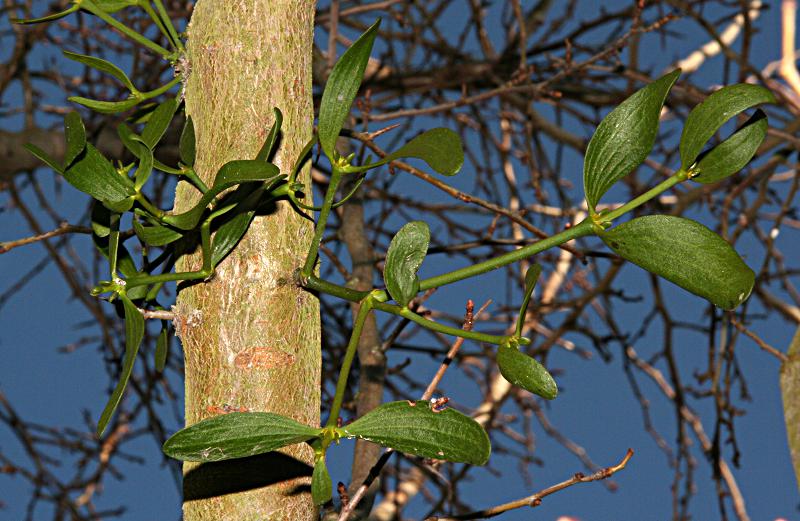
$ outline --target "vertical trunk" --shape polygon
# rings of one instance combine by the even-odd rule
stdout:
[[[186,422],[188,426],[211,415],[209,407],[231,406],[256,411],[273,411],[316,426],[319,421],[320,371],[320,331],[318,302],[293,284],[293,272],[303,262],[313,230],[310,223],[282,202],[269,215],[258,217],[240,244],[221,265],[211,281],[182,289],[178,297],[179,332],[185,355]],[[223,163],[235,159],[251,159],[256,155],[273,120],[272,108],[277,105],[284,114],[283,136],[276,163],[285,173],[311,134],[313,119],[311,76],[314,0],[238,0],[231,2],[200,0],[196,4],[188,32],[188,58],[191,69],[185,92],[186,109],[195,124],[198,151],[196,167],[203,180],[210,181]],[[199,466],[186,465],[184,481],[184,517],[187,521],[210,520],[310,520],[317,517],[308,493],[313,453],[307,445],[296,445],[278,454]],[[192,188],[180,186],[176,200],[176,210],[188,208],[199,196]],[[201,262],[197,257],[188,259],[179,269],[197,269]]]

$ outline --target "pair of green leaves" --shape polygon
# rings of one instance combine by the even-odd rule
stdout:
[[[328,158],[335,164],[338,156],[335,146],[362,82],[381,20],[379,19],[349,47],[336,63],[327,81],[320,104],[318,129],[320,145]],[[400,158],[414,158],[423,160],[438,173],[449,176],[456,174],[463,164],[464,157],[460,137],[450,129],[436,128],[425,132],[414,138],[402,147],[378,161],[359,166],[348,166],[346,171],[351,173],[362,172],[378,167]]]
[[[402,227],[393,238],[388,250],[384,270],[384,280],[390,296],[402,307],[407,307],[419,290],[419,278],[417,274],[427,252],[430,238],[430,232],[427,224],[421,221],[413,221]],[[548,399],[554,399],[557,395],[557,386],[553,378],[541,363],[519,350],[519,340],[524,319],[534,289],[542,268],[535,263],[526,273],[525,292],[516,327],[516,336],[498,347],[497,362],[502,375],[512,384]]]
[[[601,197],[617,182],[626,176],[642,163],[651,152],[658,131],[659,119],[666,97],[682,71],[678,69],[663,76],[630,96],[604,118],[596,130],[587,148],[584,164],[584,185],[587,203],[593,212]],[[760,111],[730,137],[703,155],[701,152],[708,142],[726,122],[745,110],[764,103],[776,103],[771,91],[756,85],[738,84],[719,89],[692,110],[688,117],[681,136],[680,151],[683,171],[690,172],[692,180],[705,183],[716,182],[740,170],[755,154],[766,134],[767,126],[764,114]]]
[[[92,56],[84,55],[67,51],[63,51],[64,56],[72,60],[109,75],[115,78],[127,88],[131,94],[129,98],[121,101],[109,101],[93,100],[88,98],[77,96],[72,96],[68,98],[71,101],[87,107],[97,112],[108,114],[122,112],[130,109],[146,99],[134,85],[125,72],[114,64],[106,60]]]
[[[124,172],[120,172],[92,145],[86,142],[86,132],[82,121],[78,113],[73,111],[66,115],[64,124],[66,140],[64,163],[60,164],[45,152],[32,144],[25,145],[26,149],[64,177],[67,182],[77,189],[100,201],[111,210],[123,211],[131,207],[136,190],[132,181]]]
[[[130,209],[135,195],[148,179],[155,163],[153,158],[152,151],[163,136],[179,105],[177,99],[171,98],[155,107],[152,111],[140,137],[132,132],[126,125],[120,125],[120,136],[124,144],[139,160],[135,181],[130,180],[126,173],[115,168],[94,146],[87,142],[85,127],[79,114],[74,110],[65,116],[64,126],[66,141],[64,163],[60,164],[45,152],[32,144],[25,145],[30,152],[60,174],[74,187],[101,202],[112,211],[121,212]]]
[[[728,243],[699,223],[685,218],[668,216],[649,216],[635,219],[610,230],[597,232],[604,242],[622,257],[670,281],[724,309],[734,309],[750,295],[754,282],[754,275]],[[701,152],[707,143],[727,121],[746,110],[760,104],[776,102],[769,90],[756,85],[740,84],[721,88],[692,110],[687,119],[680,140],[681,171],[688,178],[700,183],[713,183],[732,175],[749,163],[766,136],[767,126],[766,116],[760,110],[728,138],[706,152]],[[680,74],[679,69],[662,77],[635,93],[604,118],[589,143],[584,164],[584,184],[587,202],[593,215],[598,202],[608,189],[642,163],[652,149],[658,129],[659,116],[668,93]]]
[[[95,57],[64,51],[66,57],[113,77],[120,81],[130,93],[129,98],[119,101],[107,101],[95,100],[77,96],[68,97],[69,100],[87,107],[95,111],[108,114],[126,111],[146,100],[161,94],[175,84],[174,82],[150,92],[142,92],[137,89],[125,72],[111,62]],[[148,2],[141,0],[75,0],[72,6],[61,12],[34,19],[16,19],[12,21],[21,24],[45,23],[54,21],[80,10],[108,19],[108,15],[127,7],[138,6]]]
[[[384,269],[384,280],[389,294],[401,307],[406,307],[418,292],[420,283],[417,273],[426,255],[430,239],[429,227],[423,221],[413,221],[403,226],[392,239],[387,254]],[[526,274],[524,298],[516,326],[516,336],[498,347],[497,362],[502,375],[510,382],[515,385],[547,399],[554,399],[557,395],[557,385],[547,370],[535,359],[523,353],[519,349],[521,330],[530,300],[541,270],[539,264],[533,264]]]
[[[397,401],[383,404],[350,424],[339,428],[314,428],[278,414],[262,412],[224,414],[199,422],[176,433],[163,444],[163,452],[169,456],[184,461],[209,462],[252,456],[276,450],[286,446],[307,441],[318,445],[324,437],[329,442],[344,438],[359,438],[406,453],[428,458],[479,465],[483,465],[488,461],[491,450],[489,438],[483,428],[471,418],[451,408],[440,410],[427,401]],[[312,485],[315,502],[319,504],[327,502],[331,497],[332,489],[322,450],[317,450]]]

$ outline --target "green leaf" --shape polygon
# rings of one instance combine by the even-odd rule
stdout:
[[[461,169],[464,159],[462,143],[459,135],[450,129],[444,128],[434,128],[415,137],[398,150],[386,156],[381,160],[370,164],[357,167],[351,167],[350,170],[356,172],[362,172],[383,165],[400,158],[416,158],[424,161],[439,174],[450,176],[454,175]]]
[[[741,259],[734,249],[723,239],[701,224],[689,219],[664,215],[652,215],[634,219],[600,234],[601,239],[613,250],[622,257],[657,275],[662,277],[726,310],[733,310],[750,295],[754,282],[754,273]]]
[[[134,201],[134,197],[130,196],[120,201],[111,201],[105,200],[101,202],[112,211],[118,213],[124,213],[128,211],[133,205]]]
[[[333,161],[336,141],[359,89],[380,23],[380,18],[364,32],[341,57],[334,66],[328,79],[320,103],[318,128],[319,132],[319,140],[325,154]]]
[[[111,163],[92,145],[87,143],[85,149],[72,165],[63,172],[64,178],[74,187],[100,201],[114,203],[119,203],[135,194],[133,182],[128,178],[118,173]]]
[[[197,225],[207,207],[216,196],[226,189],[238,184],[247,182],[264,181],[266,185],[271,185],[283,178],[277,167],[273,164],[257,160],[234,160],[223,165],[218,172],[212,187],[205,193],[197,204],[190,210],[182,214],[163,217],[165,222],[170,225],[183,230],[190,230]]]
[[[246,232],[255,214],[255,211],[248,211],[237,214],[222,224],[215,233],[212,243],[211,252],[211,259],[212,267],[216,267],[239,242]]]
[[[783,362],[780,369],[780,384],[787,435],[788,444],[790,449],[791,458],[797,481],[798,487],[800,487],[800,327],[798,327],[787,351],[788,359]]]
[[[430,233],[427,223],[420,221],[413,221],[408,223],[399,230],[392,240],[387,253],[384,271],[384,281],[391,297],[402,307],[406,307],[419,290],[419,280],[417,273],[426,255],[430,239]]]
[[[178,98],[169,98],[157,106],[150,116],[148,121],[141,134],[141,139],[149,149],[153,150],[164,134],[169,126],[179,105]]]
[[[67,58],[78,62],[105,73],[110,75],[118,80],[132,93],[138,92],[134,85],[125,72],[111,62],[96,57],[74,53],[69,51],[62,51]]]
[[[142,225],[138,220],[134,220],[133,224],[135,233],[144,243],[158,247],[167,245],[183,237],[183,233],[162,225],[155,223],[149,226]]]
[[[160,373],[163,372],[165,367],[169,349],[169,334],[167,321],[162,321],[162,327],[156,342],[155,361],[155,370]]]
[[[33,24],[44,23],[54,21],[64,17],[80,9],[80,5],[76,3],[63,11],[42,17],[33,19],[24,19],[12,18],[11,21],[12,23],[21,24]]]
[[[747,109],[763,103],[776,103],[774,96],[770,91],[760,86],[748,84],[737,84],[725,87],[713,93],[690,112],[683,129],[680,144],[680,154],[682,162],[682,169],[687,170],[693,165],[706,144],[725,122]]]
[[[91,213],[91,227],[94,235],[101,238],[104,238],[109,236],[111,229],[110,225],[111,215],[108,209],[98,202],[93,202]]]
[[[274,413],[260,412],[245,413],[233,412],[201,421],[176,433],[163,444],[163,452],[170,457],[184,461],[210,462],[251,456],[273,451],[282,447],[306,441],[319,436],[323,429],[309,427],[289,418]]]
[[[134,178],[135,179],[134,184],[135,189],[138,190],[144,185],[152,174],[154,159],[152,151],[144,146],[143,145],[140,149],[139,163],[136,170]]]
[[[137,6],[140,0],[92,0],[93,5],[94,4],[104,11],[108,13],[114,13],[124,8],[132,6]]]
[[[521,352],[516,346],[506,343],[499,346],[496,359],[502,376],[508,381],[514,385],[549,400],[555,399],[558,393],[558,389],[555,381],[543,365],[533,358]]]
[[[63,168],[56,159],[51,156],[46,152],[40,148],[33,144],[29,143],[23,146],[36,157],[43,162],[52,169],[57,172],[63,174]]]
[[[542,270],[541,266],[538,264],[532,264],[528,269],[525,276],[525,291],[522,304],[520,309],[516,326],[516,336],[521,336],[522,329],[529,304],[532,294]]]
[[[279,137],[283,119],[282,113],[276,106],[273,108],[275,120],[265,140],[265,141],[256,157],[257,160],[265,161],[269,161],[271,155]]]
[[[86,147],[86,131],[80,116],[76,111],[72,111],[65,116],[64,122],[66,141],[66,148],[64,160],[64,169],[69,168],[77,157],[81,154]]]
[[[90,99],[78,96],[70,96],[67,100],[77,103],[100,113],[111,114],[123,112],[132,108],[142,101],[140,98],[134,97],[130,97],[124,100],[115,102],[109,101],[92,100]]]
[[[369,441],[407,453],[429,458],[480,465],[484,465],[488,461],[491,450],[488,436],[482,427],[473,419],[451,408],[435,412],[428,401],[413,402],[403,401],[385,403],[348,425],[341,428],[345,436],[350,438],[355,437]]]
[[[186,165],[193,168],[196,157],[196,140],[193,122],[190,116],[188,116],[184,127],[180,137],[179,146],[179,150],[180,160]]]
[[[124,123],[120,123],[117,127],[117,134],[125,148],[138,158],[142,157],[143,149],[147,148],[138,135],[132,131],[130,127]]]
[[[312,478],[311,490],[313,503],[317,505],[323,505],[332,499],[332,481],[326,466],[324,454],[319,456],[315,463]]]
[[[121,399],[133,369],[134,362],[145,331],[145,324],[143,316],[127,295],[119,295],[124,307],[125,321],[125,353],[122,365],[122,371],[117,384],[100,418],[97,428],[97,435],[102,436]]]
[[[709,151],[698,156],[699,160],[692,170],[695,174],[690,178],[694,181],[705,184],[713,183],[732,175],[742,169],[753,157],[766,136],[768,127],[767,118],[763,111],[757,110],[747,123],[727,139]]]
[[[659,124],[659,116],[668,93],[680,74],[679,68],[641,89],[628,98],[604,118],[596,130],[588,145],[584,162],[584,186],[588,207],[593,211],[602,196],[618,181],[627,175],[642,163],[649,154],[654,144]]]

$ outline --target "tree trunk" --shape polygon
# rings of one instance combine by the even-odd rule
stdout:
[[[320,335],[319,306],[315,297],[295,286],[293,273],[303,263],[313,231],[311,223],[282,202],[269,215],[257,217],[242,242],[218,268],[212,280],[181,289],[176,308],[179,318],[177,330],[183,345],[185,360],[185,405],[187,426],[214,414],[211,409],[226,406],[279,413],[310,425],[318,425],[320,410]],[[275,162],[285,174],[311,135],[313,120],[311,72],[314,0],[237,0],[233,2],[202,0],[197,2],[188,31],[188,59],[191,71],[185,90],[186,112],[193,118],[197,139],[196,171],[208,183],[219,167],[229,160],[255,158],[273,121],[273,106],[284,112],[283,136]],[[308,492],[314,453],[303,443],[266,456],[202,465],[184,466],[184,519],[188,521],[311,520],[317,516]],[[175,210],[186,209],[198,199],[197,191],[187,186],[178,187]],[[201,259],[190,256],[178,270],[199,269]]]

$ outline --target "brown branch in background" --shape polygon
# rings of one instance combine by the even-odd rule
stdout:
[[[89,227],[73,225],[64,222],[55,229],[41,234],[16,240],[4,242],[0,242],[0,254],[6,253],[15,248],[31,244],[54,237],[70,233],[91,234],[93,230]]]
[[[447,369],[451,365],[462,345],[465,339],[459,336],[454,342],[451,348],[446,355],[445,359],[442,363],[423,394],[420,399],[427,400],[431,398],[437,388]],[[466,331],[472,331],[474,324],[474,303],[471,299],[467,301],[464,323],[462,329]],[[490,301],[488,301],[478,310],[478,315],[489,306]]]
[[[164,320],[175,320],[176,315],[173,311],[161,310],[148,310],[137,308],[142,314],[145,319]]]
[[[708,59],[718,55],[723,50],[723,46],[730,46],[740,35],[746,22],[745,18],[742,14],[738,14],[734,19],[719,35],[719,40],[713,39],[700,47],[685,58],[675,63],[670,69],[681,68],[684,73],[690,73],[699,69]],[[751,23],[760,16],[763,5],[762,0],[751,0],[747,8],[747,17]]]
[[[571,478],[557,484],[553,485],[527,497],[490,508],[451,517],[432,517],[425,521],[451,521],[481,519],[490,518],[512,510],[527,507],[536,507],[541,505],[543,499],[548,496],[577,484],[603,480],[624,469],[635,452],[629,448],[621,461],[616,465],[604,468],[588,476],[578,472]]]
[[[782,363],[787,361],[788,359],[787,355],[767,343],[757,335],[746,327],[740,321],[735,318],[731,318],[730,321],[737,329],[755,342],[761,349],[780,360]]]
[[[445,183],[434,176],[420,170],[402,161],[397,160],[390,163],[395,167],[408,172],[432,185],[462,202],[475,204],[497,214],[507,217],[514,223],[520,225],[541,239],[549,237],[548,233],[538,228],[520,216],[518,212],[512,210],[458,190]],[[362,139],[368,148],[377,153],[381,157],[385,157],[387,153],[370,140],[368,135],[356,134],[355,137]],[[567,244],[559,246],[579,257],[583,255]]]
[[[800,96],[800,74],[797,69],[795,59],[796,37],[796,18],[797,4],[796,0],[782,0],[781,9],[782,30],[781,51],[781,57],[779,71],[781,75],[789,85],[797,96]]]

